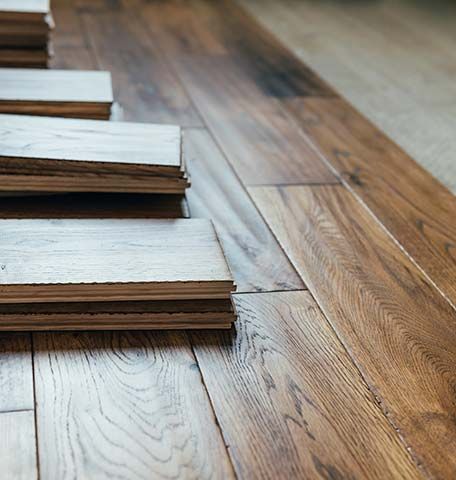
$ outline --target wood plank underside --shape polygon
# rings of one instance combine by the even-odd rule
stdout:
[[[239,317],[236,334],[191,334],[198,361],[233,461],[238,478],[298,479],[395,478],[409,479],[421,477],[406,449],[376,403],[374,397],[312,298],[307,291],[235,295]]]
[[[452,386],[456,380],[456,312],[369,213],[348,191],[341,187],[299,187],[265,188],[251,189],[252,195],[275,234],[363,374],[387,416],[398,430],[420,465],[437,478],[453,478],[456,471],[456,426],[454,422],[456,411]]]

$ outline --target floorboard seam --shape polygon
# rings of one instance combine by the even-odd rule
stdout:
[[[17,413],[26,412],[31,412],[35,410],[30,408],[29,408],[26,408],[22,409],[18,409],[2,410],[0,411],[0,415],[5,414]]]
[[[219,433],[226,451],[227,457],[229,461],[234,478],[237,479],[238,477],[234,466],[234,462],[231,454],[229,445],[226,440],[220,423],[216,413],[214,404],[212,399],[202,371],[199,363],[198,358],[193,344],[192,333],[187,334],[189,341],[190,347],[200,375],[200,379],[205,392],[208,399],[209,403],[216,427],[216,428]]]
[[[33,389],[34,411],[35,440],[36,465],[37,473],[37,480],[40,480],[41,476],[40,471],[39,443],[38,426],[37,409],[36,386],[35,356],[34,339],[34,334],[30,333],[31,350],[32,372]]]

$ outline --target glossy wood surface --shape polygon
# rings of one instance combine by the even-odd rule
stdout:
[[[428,473],[437,478],[450,478],[456,469],[456,428],[453,420],[456,413],[452,392],[456,371],[456,312],[362,204],[355,199],[350,192],[341,187],[286,187],[278,189],[265,187],[251,190],[256,202],[272,229],[365,378],[384,412],[398,431],[412,454]]]

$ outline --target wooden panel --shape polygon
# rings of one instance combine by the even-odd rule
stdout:
[[[397,146],[343,100],[315,99],[290,100],[289,106],[294,112],[301,125],[314,143],[325,156],[347,185],[372,211],[424,271],[441,292],[456,306],[456,257],[454,253],[456,242],[456,197],[409,157]]]
[[[350,193],[341,187],[290,187],[281,189],[267,188],[251,189],[255,200],[274,232],[362,372],[383,409],[421,465],[435,478],[453,478],[456,472],[456,427],[454,421],[456,411],[452,389],[456,378],[456,313],[382,227]]]
[[[211,219],[214,223],[238,287],[238,291],[257,291],[301,289],[305,287],[291,265],[253,204],[240,182],[208,133],[200,128],[184,131],[184,150],[187,168],[192,180],[192,187],[186,192],[192,216]]]
[[[233,479],[230,463],[201,380],[200,374],[186,336],[179,333],[142,333],[114,334],[43,334],[35,336],[37,383],[37,408],[40,451],[47,453],[40,456],[40,470],[42,478],[63,478],[68,475],[80,478],[95,478],[121,477],[130,479],[167,478]]]
[[[0,413],[0,468],[4,477],[5,478],[17,480],[30,480],[37,479],[38,475],[36,461],[37,458],[35,440],[35,420],[33,411],[23,411],[19,412]]]
[[[104,218],[180,218],[189,216],[186,200],[182,196],[176,195],[104,194],[93,193],[89,194],[77,193],[75,194],[47,195],[29,195],[19,194],[13,197],[1,197],[0,208],[0,218]]]
[[[0,246],[2,253],[0,280],[2,295],[0,303],[12,303],[50,301],[158,300],[204,298],[227,298],[233,287],[232,278],[211,222],[205,219],[169,220],[0,220],[1,235]]]
[[[0,12],[8,12],[43,13],[47,13],[49,10],[49,0],[22,0],[19,2],[16,0],[0,0]]]
[[[0,412],[34,409],[33,386],[32,360],[30,336],[21,334],[0,334]]]
[[[119,13],[108,11],[104,11],[99,14],[80,14],[100,67],[115,72],[113,79],[116,100],[120,103],[125,110],[125,120],[148,121],[160,123],[170,123],[186,126],[201,126],[201,121],[179,82],[164,61],[162,53],[156,44],[150,40],[141,22],[137,20],[135,12],[126,12]],[[122,31],[121,37],[118,31]]]
[[[231,164],[246,185],[262,184],[333,183],[337,181],[328,168],[304,139],[295,124],[281,108],[276,100],[266,97],[235,63],[228,56],[196,57],[190,56],[176,60],[177,69],[196,105],[198,105],[209,129],[214,135]]]
[[[62,70],[38,70],[16,69],[0,69],[0,102],[11,101],[56,102],[73,102],[112,103],[111,77],[109,72]]]
[[[337,180],[302,136],[299,129],[267,88],[281,90],[283,95],[286,88],[292,88],[283,77],[292,72],[281,72],[284,62],[292,63],[291,58],[283,59],[284,53],[273,56],[269,64],[259,41],[252,46],[236,36],[235,28],[226,30],[223,26],[226,18],[230,18],[231,10],[224,2],[211,2],[197,1],[186,5],[173,2],[161,12],[161,4],[148,4],[144,9],[144,16],[148,21],[149,32],[157,43],[163,46],[171,62],[205,121],[235,170],[245,184],[333,183]],[[223,46],[226,53],[213,52],[213,38]],[[297,91],[301,92],[306,81],[303,74],[297,81]],[[196,40],[193,36],[193,30],[201,31]],[[243,25],[237,25],[237,32],[242,31]],[[248,39],[255,38],[253,33]],[[258,61],[253,60],[258,54]]]
[[[212,400],[237,473],[239,478],[278,479],[303,478],[309,479],[350,478],[382,479],[387,478],[421,478],[405,447],[376,403],[372,394],[308,292],[273,293],[236,295],[236,304],[239,315],[236,337],[227,334],[192,334],[196,355]]]
[[[0,67],[6,67],[39,68],[43,68],[47,67],[48,61],[48,54],[46,50],[15,49],[0,49]]]
[[[51,174],[55,172],[86,173],[93,171],[109,173],[130,174],[132,173],[175,176],[182,176],[181,167],[181,132],[178,126],[135,123],[115,122],[15,115],[0,115],[0,133],[2,140],[0,147],[0,172],[5,173]]]

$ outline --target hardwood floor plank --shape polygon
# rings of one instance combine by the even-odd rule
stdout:
[[[456,197],[344,100],[328,99],[295,99],[287,101],[303,129],[348,186],[368,207],[449,301],[456,307]]]
[[[0,413],[0,468],[2,473],[2,477],[14,480],[32,480],[38,478],[38,474],[36,460],[35,420],[33,411],[22,411],[16,412]]]
[[[34,410],[34,404],[32,363],[31,342],[29,334],[18,334],[2,333],[0,336],[0,413],[3,412],[23,410]]]
[[[456,315],[453,309],[361,203],[348,191],[340,186],[327,187],[295,187],[250,189],[255,201],[283,247],[360,369],[386,414],[401,435],[420,465],[435,478],[453,478],[456,472],[456,426],[454,420],[456,413],[453,391],[456,368]]]
[[[283,53],[268,58],[260,41],[251,46],[245,43],[243,39],[232,38],[234,29],[224,31],[225,14],[230,15],[230,9],[219,8],[224,2],[195,1],[186,6],[172,2],[170,8],[180,9],[174,17],[161,11],[161,4],[147,4],[142,11],[152,39],[162,47],[208,127],[237,173],[246,185],[260,184],[337,183],[337,179],[303,138],[300,130],[284,110],[277,97],[290,94],[283,91],[294,86],[287,81],[287,74],[300,86],[296,91],[301,93],[308,78],[297,73],[293,76],[281,70],[285,61],[292,64],[292,58],[283,59]],[[226,53],[213,53],[213,38],[225,48]],[[201,32],[197,45],[192,48],[195,40],[192,33],[195,29]],[[280,94],[272,94],[268,89],[280,90]],[[247,58],[243,57],[250,48],[254,49]],[[256,54],[259,59],[257,63],[252,62]],[[245,25],[237,25],[239,32]],[[247,39],[256,37],[253,33]]]
[[[40,456],[41,478],[126,478],[130,479],[169,478],[233,479],[232,469],[206,394],[186,335],[179,333],[103,333],[97,334],[35,334],[35,361],[37,376],[37,413],[40,451],[47,453]]]
[[[239,291],[296,290],[306,288],[296,273],[233,171],[207,131],[199,129],[187,129],[184,133],[184,151],[186,163],[192,182],[192,187],[186,192],[192,217],[209,218],[213,221],[235,279]]]
[[[399,478],[422,478],[406,449],[376,403],[361,376],[308,292],[283,292],[236,295],[235,301],[239,315],[236,334],[191,334],[197,358],[239,478],[260,479]]]
[[[122,12],[112,11],[105,11],[97,13],[80,13],[83,23],[88,34],[90,43],[95,53],[98,64],[101,68],[115,72],[113,80],[115,97],[124,109],[125,120],[145,121],[177,124],[183,126],[202,126],[200,118],[175,75],[168,67],[158,46],[152,42],[143,26],[137,19],[134,11],[127,10]]]

